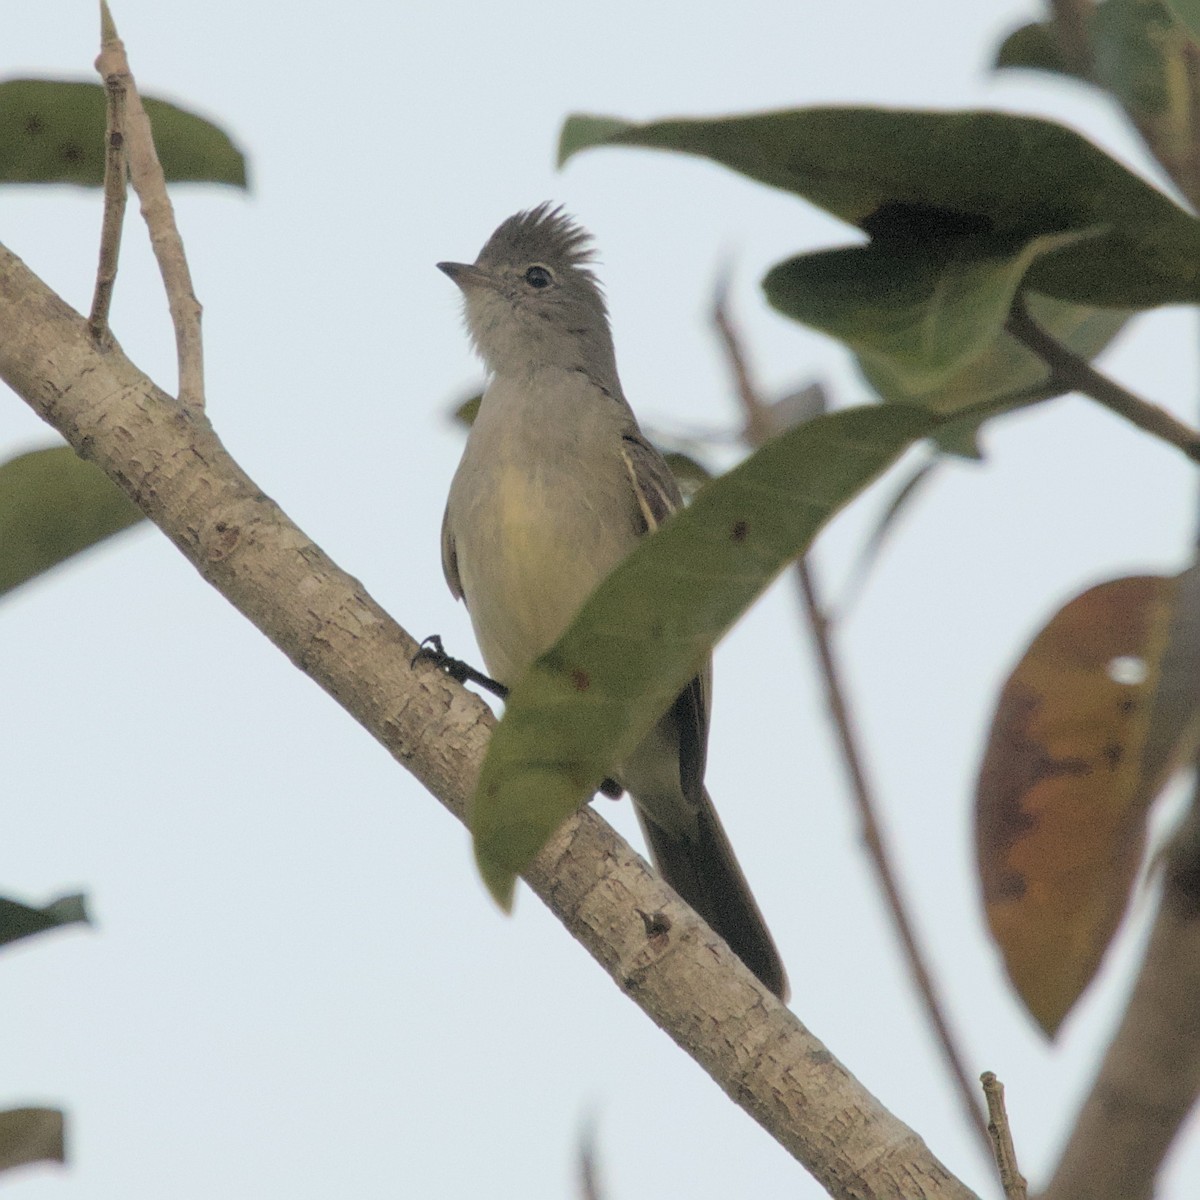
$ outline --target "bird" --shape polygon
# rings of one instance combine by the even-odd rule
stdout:
[[[462,294],[467,332],[488,373],[485,389],[449,491],[442,528],[442,563],[451,594],[465,602],[488,674],[507,689],[515,685],[530,665],[556,642],[595,588],[621,560],[683,505],[680,489],[661,454],[643,434],[620,384],[605,298],[594,270],[593,238],[560,208],[544,203],[508,218],[492,233],[473,263],[438,262]],[[768,990],[786,1001],[789,986],[782,961],[704,784],[711,685],[711,656],[626,761],[612,771],[614,781],[631,795],[653,861],[662,878],[715,930]]]

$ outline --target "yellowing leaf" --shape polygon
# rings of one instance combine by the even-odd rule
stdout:
[[[1125,910],[1141,858],[1148,797],[1141,785],[1141,765],[1151,704],[1177,583],[1174,579],[1144,576],[1113,580],[1091,588],[1066,604],[1036,637],[1001,691],[980,773],[976,801],[976,833],[978,866],[989,923],[1017,992],[1045,1032],[1053,1034],[1094,975]]]

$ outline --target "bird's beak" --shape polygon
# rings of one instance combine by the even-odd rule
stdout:
[[[466,292],[479,287],[495,287],[495,282],[490,273],[475,265],[453,262],[438,262],[437,267],[445,274],[462,290]]]

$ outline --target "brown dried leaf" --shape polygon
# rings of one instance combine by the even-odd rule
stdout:
[[[1142,754],[1176,585],[1175,579],[1141,575],[1095,585],[1065,605],[1033,641],[1001,692],[982,764],[976,798],[977,860],[989,924],[1015,988],[1043,1030],[1052,1035],[1094,975],[1124,912],[1141,858],[1150,796],[1141,785]]]

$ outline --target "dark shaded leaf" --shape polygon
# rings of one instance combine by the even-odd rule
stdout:
[[[1041,359],[1002,329],[984,352],[931,388],[908,388],[900,374],[890,369],[885,361],[857,356],[859,368],[870,385],[887,401],[921,405],[939,413],[950,414],[981,405],[995,406],[987,415],[1047,399],[1060,393],[1049,386],[1050,372]],[[1124,310],[1087,308],[1027,292],[1028,311],[1041,327],[1088,360],[1100,353],[1124,326],[1131,314]]]
[[[1025,281],[1033,291],[1094,307],[1141,308],[1200,301],[1200,222],[1078,133],[1044,120],[989,112],[949,113],[832,107],[775,112],[742,117],[630,124],[609,118],[569,117],[560,139],[560,162],[588,146],[623,144],[678,151],[707,157],[757,180],[798,194],[859,228],[877,228],[880,214],[935,210],[955,215],[967,229],[988,229],[983,236],[1016,249],[1044,236],[1100,231],[1035,258]],[[861,287],[879,286],[878,260],[863,259],[869,273]],[[971,241],[981,234],[955,234],[948,240]],[[876,294],[863,301],[882,308],[884,299]]]
[[[507,908],[516,878],[560,823],[595,791],[613,765],[625,759],[697,670],[717,640],[789,562],[805,549],[823,522],[870,483],[915,440],[928,434],[935,421],[921,411],[897,406],[878,406],[838,412],[809,422],[774,439],[733,470],[701,489],[691,504],[645,541],[602,583],[559,642],[534,665],[509,696],[504,717],[491,740],[469,816],[481,872],[494,897]]]
[[[984,457],[978,436],[983,421],[972,414],[959,419],[952,419],[939,426],[932,439],[939,450],[946,455],[981,463]]]
[[[79,458],[70,447],[64,446],[27,452],[0,465],[0,595],[142,519],[143,514],[98,467]]]
[[[79,893],[61,897],[42,908],[33,907],[5,898],[0,898],[0,946],[48,930],[75,923],[90,924],[85,897]]]
[[[102,84],[39,79],[12,79],[0,83],[0,183],[69,183],[87,186],[102,186],[104,174],[106,116],[106,94]],[[143,103],[152,127],[159,157],[167,182],[210,182],[247,187],[245,158],[220,127],[169,102],[143,96]]]
[[[39,1162],[65,1162],[65,1120],[62,1111],[48,1108],[26,1107],[0,1112],[0,1172]]]
[[[988,353],[1001,336],[1018,287],[1035,259],[1082,235],[1045,235],[1023,241],[985,237],[892,246],[880,243],[801,256],[775,266],[764,279],[764,292],[774,308],[845,342],[863,359],[916,397],[937,391]]]
[[[1104,0],[1087,11],[1087,26],[1092,60],[1086,75],[1066,64],[1060,55],[1052,25],[1040,22],[1017,29],[1005,42],[996,61],[997,68],[1022,67],[1072,75],[1100,87],[1117,99],[1168,173],[1192,197],[1199,186],[1193,146],[1196,135],[1189,82],[1199,4],[1193,0]]]
[[[1053,30],[1048,23],[1036,22],[1019,27],[1006,37],[1000,47],[994,63],[995,69],[1027,69],[1066,75],[1088,81],[1087,77],[1079,74],[1069,66],[1063,57]]]

